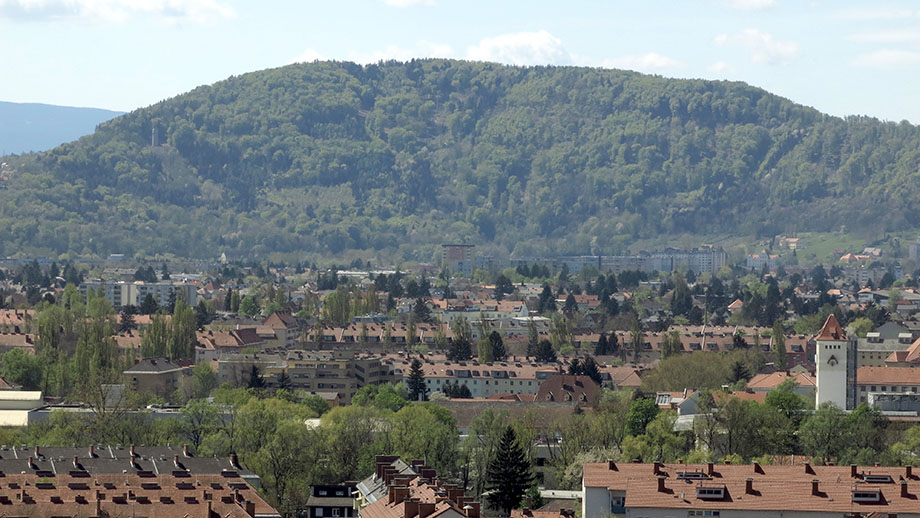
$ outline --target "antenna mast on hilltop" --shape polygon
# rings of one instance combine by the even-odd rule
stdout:
[[[156,148],[157,144],[157,129],[155,125],[151,130],[151,146]]]

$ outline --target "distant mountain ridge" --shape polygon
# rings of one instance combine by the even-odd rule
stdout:
[[[368,65],[339,62],[297,64],[235,76],[102,123],[95,133],[49,151],[10,159],[0,175],[0,254],[173,254],[191,257],[263,257],[284,252],[289,258],[382,257],[437,262],[440,242],[462,242],[480,245],[489,253],[521,256],[620,252],[638,239],[666,236],[771,236],[785,232],[856,230],[879,233],[920,228],[920,128],[866,117],[835,118],[739,82],[670,79],[625,71],[572,67],[519,67],[451,60],[429,59]]]
[[[98,124],[124,114],[120,112],[102,109],[61,106],[37,103],[15,103],[0,101],[0,155],[44,151],[92,133]]]

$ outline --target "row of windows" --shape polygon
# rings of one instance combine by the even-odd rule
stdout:
[[[425,382],[430,385],[430,384],[434,383],[439,385],[443,381],[439,378],[433,380],[429,378]],[[513,380],[502,383],[502,385],[507,386],[514,386],[514,381]],[[524,380],[518,380],[518,386],[524,386]],[[490,380],[485,380],[484,382],[485,386],[490,384]],[[527,386],[532,386],[533,382],[531,381],[527,381]],[[466,379],[461,380],[463,381],[464,385],[468,384],[468,380]],[[473,384],[476,385],[478,384],[478,380],[473,379]],[[498,386],[500,384],[497,380],[494,385]],[[454,382],[459,383],[460,380],[454,380]]]
[[[914,386],[913,387],[903,386],[890,386],[890,392],[907,392],[918,393],[918,387]],[[886,386],[879,386],[873,385],[868,387],[869,392],[889,392],[888,387]],[[863,385],[859,387],[861,392],[867,392],[867,386]]]

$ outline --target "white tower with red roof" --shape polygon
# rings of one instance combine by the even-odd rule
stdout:
[[[815,357],[817,384],[816,399],[816,407],[825,402],[830,402],[843,409],[847,409],[848,367],[850,360],[848,342],[843,330],[835,316],[830,314],[816,338],[816,353]]]

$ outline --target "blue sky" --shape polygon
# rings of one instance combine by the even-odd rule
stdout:
[[[920,1],[791,0],[638,0],[634,1],[448,0],[256,0],[0,0],[0,100],[131,110],[237,74],[288,64],[299,60],[332,59],[362,62],[419,57],[451,57],[519,64],[585,65],[629,69],[666,76],[742,80],[833,115],[863,114],[890,120],[920,123]]]

